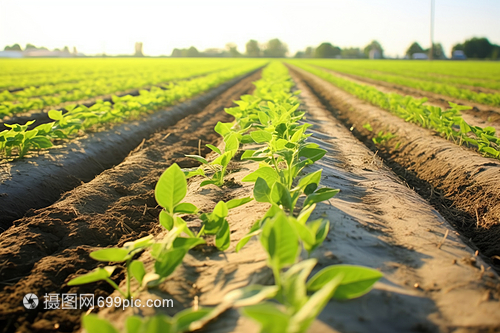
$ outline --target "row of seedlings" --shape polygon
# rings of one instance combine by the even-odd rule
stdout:
[[[405,96],[395,93],[384,93],[373,87],[362,85],[340,77],[331,74],[312,66],[297,62],[293,62],[294,65],[303,69],[329,82],[351,94],[374,105],[386,110],[403,119],[408,122],[414,123],[424,128],[432,129],[439,133],[444,137],[459,145],[465,143],[469,146],[475,147],[481,153],[485,156],[500,159],[500,139],[496,134],[496,129],[490,126],[484,127],[469,125],[461,116],[460,111],[467,110],[472,107],[464,106],[449,102],[451,108],[444,110],[438,106],[424,105],[427,100],[426,98],[416,99],[410,96]]]
[[[112,102],[99,100],[91,107],[71,105],[66,107],[67,114],[57,110],[49,110],[48,115],[52,122],[42,124],[30,130],[29,128],[35,121],[29,121],[23,125],[19,124],[3,124],[11,129],[0,132],[0,158],[21,158],[31,151],[50,148],[55,140],[67,140],[80,135],[82,131],[98,130],[112,123],[117,123],[136,118],[143,114],[150,113],[183,101],[208,90],[234,78],[257,68],[263,64],[254,62],[247,65],[218,72],[192,79],[182,80],[168,85],[167,89],[162,89],[154,86],[151,90],[141,90],[138,96],[127,95],[122,97],[112,96]]]
[[[273,286],[251,285],[226,294],[225,301],[261,325],[261,332],[305,332],[330,299],[350,299],[366,294],[383,275],[377,270],[352,265],[334,265],[327,267],[307,280],[317,262],[314,258],[300,261],[302,248],[309,254],[321,245],[329,231],[329,221],[323,219],[309,220],[317,204],[331,198],[339,191],[320,186],[321,170],[306,174],[304,168],[323,157],[326,152],[313,143],[308,143],[306,130],[311,124],[301,123],[305,113],[298,110],[300,104],[296,93],[290,92],[294,85],[285,66],[278,62],[273,62],[263,70],[262,78],[256,82],[255,94],[242,96],[236,107],[225,110],[237,119],[232,123],[217,123],[215,130],[223,136],[225,150],[207,144],[218,156],[210,162],[201,156],[189,155],[202,163],[199,169],[183,171],[175,164],[168,168],[160,178],[155,190],[156,200],[163,208],[158,220],[169,232],[164,240],[156,242],[149,236],[117,248],[98,250],[91,255],[94,260],[124,262],[127,269],[127,289],[119,291],[125,299],[130,299],[143,288],[156,286],[172,273],[189,249],[204,242],[202,235],[215,235],[215,245],[220,250],[227,250],[230,244],[230,230],[226,218],[230,209],[249,202],[252,198],[233,199],[227,202],[220,201],[212,212],[199,215],[204,224],[196,236],[178,214],[197,214],[197,208],[189,203],[181,203],[186,194],[186,178],[198,175],[206,178],[200,185],[223,185],[227,164],[236,155],[241,144],[259,145],[259,149],[245,151],[240,158],[259,162],[259,168],[242,179],[246,182],[255,182],[253,193],[255,201],[269,203],[270,207],[263,217],[256,221],[246,236],[240,240],[236,247],[237,252],[254,236],[258,237],[268,257],[268,265],[274,274],[275,282]],[[197,329],[220,313],[216,308],[187,309],[172,317],[161,315],[143,318],[134,315],[127,318],[125,328],[127,333],[146,332],[183,332]],[[116,327],[92,313],[81,318],[86,332],[117,332]],[[115,287],[120,288],[109,279],[114,267],[108,266],[71,280],[70,285],[106,280]],[[146,272],[142,263],[133,259],[134,255],[150,247],[152,257],[156,259],[155,272]],[[139,290],[130,291],[130,278],[136,279],[140,286]]]

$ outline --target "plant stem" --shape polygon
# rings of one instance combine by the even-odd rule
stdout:
[[[127,297],[125,298],[130,299],[131,295],[130,278],[130,265],[131,259],[128,259],[126,263],[126,279]]]
[[[125,298],[127,299],[127,296],[125,294],[119,287],[116,283],[109,278],[104,279],[116,290]]]

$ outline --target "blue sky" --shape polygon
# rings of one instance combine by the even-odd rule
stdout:
[[[352,0],[348,1],[330,0],[311,0],[307,1],[279,0],[232,1],[222,0],[205,1],[197,0],[174,1],[164,0],[73,0],[69,1],[55,0],[0,0],[0,48],[17,42],[23,46],[27,43],[53,48],[66,46],[76,46],[79,51],[86,53],[129,54],[133,52],[135,41],[144,42],[144,53],[151,55],[170,54],[173,48],[195,46],[200,50],[211,47],[223,48],[227,42],[237,43],[239,51],[244,51],[244,45],[250,38],[263,42],[276,37],[287,43],[291,54],[308,46],[316,46],[323,42],[328,42],[341,47],[364,46],[374,39],[379,41],[389,56],[403,55],[407,47],[415,40],[425,47],[430,46],[430,0]],[[435,0],[435,41],[442,43],[448,55],[453,44],[474,36],[487,37],[492,42],[500,45],[500,0]]]

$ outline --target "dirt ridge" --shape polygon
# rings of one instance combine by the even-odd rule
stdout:
[[[362,101],[327,82],[294,66],[293,71],[303,78],[316,94],[321,97],[337,118],[341,119],[348,128],[353,128],[352,132],[374,151],[380,149],[379,152],[394,170],[426,198],[431,198],[431,202],[464,237],[469,244],[473,244],[498,270],[500,262],[496,259],[500,254],[500,204],[500,162],[493,159],[482,157],[477,153],[454,144],[436,135],[431,131],[406,122],[386,111]],[[390,132],[396,135],[396,138],[388,142],[384,149],[374,146],[371,140],[379,131]],[[362,127],[367,122],[373,127],[371,132]]]
[[[154,197],[154,188],[161,173],[175,161],[182,167],[195,167],[197,162],[184,156],[184,154],[197,154],[200,143],[202,155],[211,151],[203,145],[207,143],[216,144],[220,136],[213,131],[217,121],[230,121],[232,117],[222,111],[224,107],[229,107],[241,94],[250,93],[254,87],[250,84],[261,76],[257,71],[216,97],[203,111],[180,120],[177,124],[155,134],[143,143],[120,164],[102,173],[94,179],[65,194],[58,202],[48,207],[32,212],[32,216],[28,216],[16,221],[12,227],[0,235],[0,288],[0,326],[4,328],[4,332],[41,332],[52,331],[55,323],[60,323],[60,331],[71,332],[79,328],[81,310],[43,310],[40,304],[37,311],[26,311],[22,305],[22,297],[30,291],[41,297],[46,293],[77,293],[94,292],[98,295],[108,295],[112,291],[105,283],[70,288],[65,284],[76,274],[84,274],[99,264],[87,255],[97,246],[121,245],[125,242],[159,232],[158,219],[159,210]]]
[[[257,71],[252,71],[219,86],[200,96],[182,103],[131,122],[117,125],[108,131],[89,134],[70,142],[64,147],[50,150],[44,154],[23,160],[17,160],[0,166],[0,228],[4,230],[8,228],[14,220],[21,218],[30,209],[37,209],[48,206],[60,198],[62,193],[92,179],[101,172],[119,163],[143,140],[158,130],[174,124],[179,120],[198,111],[209,104],[216,97],[240,81],[253,75]]]

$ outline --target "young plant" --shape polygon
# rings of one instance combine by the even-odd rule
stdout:
[[[236,154],[238,150],[240,142],[238,137],[241,136],[231,130],[229,124],[218,122],[215,128],[216,132],[223,136],[225,145],[224,146],[224,151],[222,151],[218,148],[209,144],[205,145],[218,155],[213,161],[209,162],[203,157],[198,155],[186,155],[186,157],[191,157],[202,163],[202,166],[193,171],[186,171],[185,173],[187,178],[197,175],[201,175],[209,178],[202,182],[200,186],[205,186],[209,184],[213,184],[220,187],[224,185],[224,176],[225,178],[227,168],[231,160]],[[211,178],[206,175],[205,170],[209,170],[211,173]]]
[[[280,276],[281,281],[280,288],[273,294],[266,295],[277,299],[281,304],[267,302],[243,307],[242,314],[258,322],[261,326],[261,332],[292,333],[301,333],[306,331],[323,309],[331,298],[342,300],[346,300],[361,296],[370,291],[376,281],[383,277],[379,271],[365,267],[342,265],[329,266],[316,274],[306,283],[307,278],[316,264],[317,259],[308,259],[292,266],[291,268]],[[260,294],[256,289],[253,294]]]
[[[247,198],[233,199],[227,202],[219,201],[211,213],[205,213],[201,214],[200,218],[203,222],[202,228],[198,234],[198,238],[204,235],[215,235],[215,245],[219,250],[224,251],[228,249],[230,245],[230,233],[229,224],[226,218],[228,216],[229,210],[247,203],[253,200],[251,197],[245,197]]]
[[[132,297],[131,286],[131,277],[135,278],[142,288],[143,279],[146,273],[142,262],[137,260],[133,260],[134,256],[139,253],[152,246],[154,243],[151,236],[147,236],[132,242],[127,242],[120,248],[108,248],[95,251],[90,254],[90,257],[96,260],[104,262],[124,262],[126,269],[126,291],[122,290],[115,282],[111,280],[111,276],[117,266],[107,266],[103,268],[100,267],[84,275],[74,278],[68,282],[68,286],[84,284],[95,282],[103,280],[107,282],[121,294],[125,299],[129,299]]]
[[[171,317],[167,315],[159,315],[143,318],[136,316],[127,317],[125,324],[125,329],[121,332],[130,333],[140,333],[144,332],[151,333],[178,333],[189,332],[201,328],[213,315],[214,308],[199,308],[197,309],[189,308],[179,312],[175,316]],[[99,318],[96,314],[82,315],[82,325],[87,333],[119,333],[112,323],[105,319]]]

